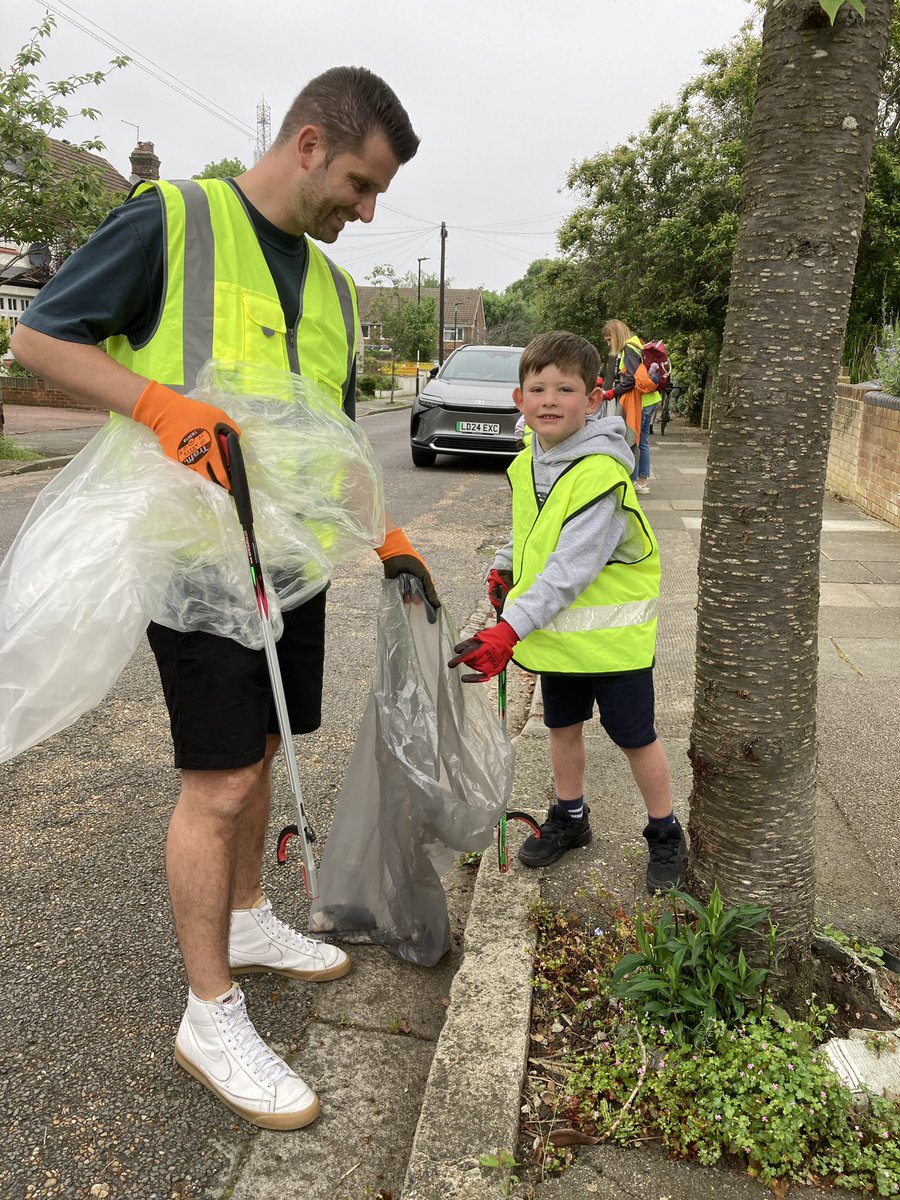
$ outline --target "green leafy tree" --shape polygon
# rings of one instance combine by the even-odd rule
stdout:
[[[900,273],[896,269],[900,254],[900,8],[892,8],[890,47],[882,90],[877,129],[877,138],[871,166],[867,199],[848,323],[844,360],[849,365],[853,381],[874,377],[873,350],[883,325],[900,318]]]
[[[423,298],[419,304],[398,294],[395,289],[384,289],[384,295],[376,298],[371,307],[371,318],[381,325],[382,335],[392,348],[394,357],[401,361],[430,360],[436,356],[438,334],[437,305],[433,298]]]
[[[705,56],[703,72],[684,87],[676,104],[657,109],[643,133],[572,168],[567,183],[584,201],[561,227],[559,239],[565,265],[548,270],[541,282],[540,300],[547,323],[576,329],[596,342],[607,317],[623,319],[645,337],[664,337],[671,350],[692,351],[696,393],[718,356],[724,324],[748,128],[755,96],[760,44],[754,25],[749,21],[730,44]]]
[[[365,278],[373,286],[411,287],[416,289],[419,285],[419,279],[418,272],[409,271],[402,275],[398,275],[394,267],[389,264],[376,264]],[[423,271],[421,278],[421,288],[440,288],[440,278],[438,274]],[[445,277],[445,287],[450,287],[453,283],[452,277]]]
[[[46,57],[45,45],[56,23],[49,14],[32,31],[31,39],[15,56],[11,64],[0,73],[0,237],[11,243],[42,244],[52,251],[47,273],[84,241],[121,197],[107,192],[100,168],[86,162],[61,170],[51,154],[48,136],[64,127],[72,115],[66,102],[83,88],[102,84],[111,70],[123,67],[130,60],[121,56],[114,58],[106,70],[87,72],[42,85],[35,70]],[[76,148],[87,151],[103,150],[103,144],[96,138],[77,143]],[[83,105],[76,114],[94,121],[100,115],[97,109]]]
[[[767,8],[763,30],[758,92],[747,142],[747,158],[709,450],[700,546],[696,690],[689,754],[692,764],[690,889],[702,897],[717,883],[726,904],[749,900],[769,907],[788,949],[784,962],[801,971],[809,956],[813,914],[819,556],[827,453],[837,373],[845,332],[879,108],[881,78],[889,36],[890,0],[866,0],[864,21],[857,0],[842,4],[813,0],[787,0]]]
[[[208,163],[199,174],[192,176],[193,179],[223,179],[232,178],[244,173],[247,169],[238,158],[223,158],[222,160]]]

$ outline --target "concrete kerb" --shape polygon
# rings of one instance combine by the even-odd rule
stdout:
[[[502,1194],[500,1173],[479,1167],[480,1156],[505,1150],[514,1155],[518,1138],[520,1105],[529,1049],[535,932],[529,923],[529,911],[541,895],[540,873],[512,866],[508,874],[500,875],[492,847],[482,856],[465,930],[463,958],[452,985],[447,1016],[434,1053],[401,1196],[403,1200],[494,1200]],[[540,690],[535,688],[524,730],[513,740],[517,756],[511,807],[528,811],[540,819],[544,814],[543,801],[551,784],[550,766],[543,745],[538,754],[527,752],[538,747],[530,731],[541,718]]]
[[[26,461],[12,460],[8,463],[0,464],[0,476],[12,476],[65,467],[71,460],[72,455],[67,455]]]

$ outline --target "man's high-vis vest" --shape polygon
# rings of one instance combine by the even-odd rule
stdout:
[[[109,355],[133,371],[186,394],[195,386],[197,374],[208,359],[244,362],[290,370],[316,383],[339,407],[348,395],[359,325],[356,290],[349,276],[307,239],[307,265],[301,285],[298,322],[288,330],[276,286],[241,198],[225,180],[146,182],[135,188],[135,196],[153,187],[160,193],[163,214],[165,258],[163,307],[158,325],[147,342],[134,348],[121,334],[107,340]]]
[[[534,487],[531,454],[523,451],[507,470],[512,487],[513,565],[514,584],[507,596],[507,606],[529,589],[546,564],[568,519],[618,488],[622,507],[633,514],[641,535],[642,550],[635,562],[609,561],[582,594],[546,626],[529,634],[516,645],[513,661],[532,672],[572,674],[618,674],[649,668],[654,662],[660,575],[659,551],[656,539],[640,508],[628,472],[618,461],[606,455],[589,455],[573,463],[555,483],[540,509]]]

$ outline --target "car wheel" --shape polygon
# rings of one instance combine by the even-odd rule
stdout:
[[[411,446],[411,455],[413,464],[417,467],[424,468],[429,468],[435,466],[436,456],[436,452],[429,450],[420,448],[415,446]]]

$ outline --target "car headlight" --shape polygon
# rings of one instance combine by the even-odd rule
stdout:
[[[418,398],[419,401],[422,406],[431,408],[436,407],[443,407],[444,401],[440,398],[430,396],[425,393],[421,393]]]

